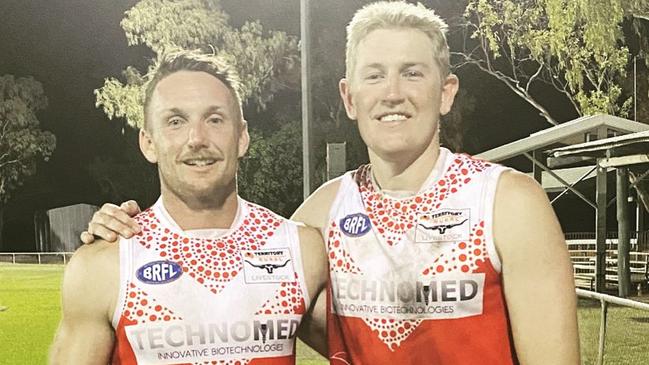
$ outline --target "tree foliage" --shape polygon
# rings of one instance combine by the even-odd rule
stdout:
[[[273,133],[266,135],[260,131],[251,131],[251,142],[247,156],[241,161],[238,185],[240,195],[253,202],[272,208],[275,212],[289,217],[302,201],[302,171],[300,167],[302,163],[301,132],[301,124],[297,122],[289,122]]]
[[[535,108],[551,125],[559,123],[535,96],[530,88],[539,83],[548,85],[566,97],[578,115],[608,114],[627,117],[633,104],[632,96],[624,92],[625,81],[632,57],[624,31],[625,25],[631,24],[635,38],[634,53],[644,59],[649,67],[649,43],[646,36],[649,18],[649,2],[641,0],[470,0],[464,12],[464,50],[454,54],[460,56],[460,66],[472,64],[499,80]],[[646,208],[649,212],[649,186],[637,179],[646,172],[646,165],[631,167],[631,182],[637,182],[636,188]]]
[[[36,173],[37,163],[42,160],[48,160],[56,146],[56,139],[52,133],[40,129],[40,124],[35,113],[47,107],[47,98],[44,93],[41,83],[30,77],[22,77],[16,78],[12,75],[0,76],[0,204],[7,202],[13,191],[23,183],[24,179]]]
[[[95,157],[87,167],[89,174],[97,183],[104,198],[112,202],[120,202],[132,199],[136,200],[143,207],[152,205],[160,194],[158,176],[156,166],[149,163],[141,154],[138,144],[138,131],[129,128],[124,130],[124,139],[120,141],[119,152]]]
[[[294,87],[296,83],[296,66],[298,61],[297,40],[282,32],[272,31],[265,31],[259,22],[247,22],[239,29],[229,26],[229,16],[223,12],[217,0],[143,0],[127,11],[121,25],[131,46],[144,45],[157,54],[169,49],[201,49],[208,52],[214,52],[227,59],[238,70],[242,83],[242,98],[250,104],[263,109],[272,98],[275,92],[283,87]],[[95,91],[97,107],[101,107],[109,118],[125,118],[131,126],[138,127],[142,125],[142,87],[148,77],[134,67],[130,66],[123,73],[125,83],[114,77],[107,78],[103,86]]]
[[[241,92],[247,114],[258,113],[266,108],[281,91],[296,91],[299,86],[299,59],[297,39],[282,32],[264,30],[259,22],[245,22],[239,29],[229,25],[229,17],[221,8],[218,0],[143,0],[126,12],[121,24],[130,46],[145,46],[157,54],[170,49],[198,49],[219,54],[231,63],[238,71],[242,84]],[[253,143],[241,167],[242,177],[238,183],[243,196],[288,216],[301,200],[300,147],[301,135],[295,125],[285,121],[295,120],[295,112],[291,110],[278,121],[272,120],[276,115],[259,118],[261,122],[248,120]],[[89,168],[91,174],[100,185],[107,198],[114,202],[133,198],[146,202],[151,201],[152,184],[157,184],[154,173],[141,164],[147,164],[131,144],[122,155],[95,159]],[[97,107],[101,107],[109,118],[125,119],[131,127],[143,126],[142,102],[143,88],[152,66],[148,65],[148,70],[141,72],[131,65],[122,72],[123,79],[108,77],[101,88],[95,91]],[[128,171],[139,171],[135,175]]]
[[[627,117],[631,104],[631,98],[623,96],[621,82],[625,78],[630,57],[629,49],[624,44],[623,21],[634,12],[640,13],[643,1],[580,0],[470,0],[465,11],[465,50],[455,54],[461,56],[460,65],[472,64],[495,77],[538,110],[550,124],[558,124],[544,105],[534,97],[531,88],[538,83],[546,84],[565,96],[579,115],[603,113]],[[636,6],[636,10],[630,10],[631,5]]]

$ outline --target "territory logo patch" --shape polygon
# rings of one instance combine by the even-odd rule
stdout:
[[[291,282],[295,281],[295,277],[291,253],[289,248],[278,248],[274,249],[249,251],[245,250],[240,251],[244,262],[244,268],[245,282],[250,284],[263,283],[272,283]]]
[[[139,268],[136,273],[136,276],[141,282],[149,284],[165,284],[177,280],[182,274],[182,268],[178,263],[165,260],[160,260],[147,263]]]
[[[415,243],[424,243],[443,242],[468,240],[470,235],[470,209],[445,209],[418,216],[417,224],[415,230]]]
[[[350,237],[359,237],[364,235],[371,229],[371,224],[368,216],[362,213],[356,213],[348,215],[339,221],[340,227],[344,234]]]

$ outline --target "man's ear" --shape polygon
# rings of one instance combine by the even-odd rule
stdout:
[[[356,112],[351,93],[351,86],[349,82],[346,78],[342,78],[339,83],[339,89],[340,95],[343,101],[347,115],[351,120],[356,120],[357,118]]]
[[[147,160],[151,163],[157,163],[157,155],[156,150],[149,132],[148,132],[143,128],[141,128],[139,134],[139,146],[142,153]]]
[[[245,155],[248,149],[250,140],[249,134],[247,126],[247,121],[243,120],[242,121],[242,125],[239,133],[238,142],[238,157],[241,158]]]
[[[450,111],[452,106],[454,102],[454,99],[458,91],[459,85],[459,80],[456,75],[452,74],[447,76],[442,87],[442,91],[440,109],[440,115],[446,115]]]

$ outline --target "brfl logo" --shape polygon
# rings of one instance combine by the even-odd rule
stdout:
[[[365,214],[359,213],[348,215],[340,220],[340,225],[341,229],[345,235],[352,237],[357,237],[361,236],[365,234],[370,230],[371,226],[370,220]]]
[[[182,269],[179,264],[171,261],[159,260],[161,261],[154,261],[146,264],[139,268],[136,273],[137,278],[141,281],[148,284],[163,284],[171,282],[179,278],[182,273]]]

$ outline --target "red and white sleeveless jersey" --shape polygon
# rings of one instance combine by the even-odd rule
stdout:
[[[403,198],[389,197],[373,186],[371,166],[366,165],[343,176],[332,209],[328,226],[324,233],[327,240],[331,280],[329,293],[328,338],[331,364],[511,364],[516,362],[501,282],[500,263],[492,238],[492,218],[496,185],[504,167],[442,149],[436,165],[426,183],[416,195]]]
[[[120,292],[113,320],[115,331],[115,342],[112,364],[263,364],[282,365],[295,363],[294,342],[297,328],[309,303],[303,274],[297,225],[264,208],[239,199],[237,216],[231,228],[221,235],[217,235],[217,230],[202,230],[183,232],[168,214],[160,199],[154,206],[135,217],[143,232],[133,238],[120,240]]]

